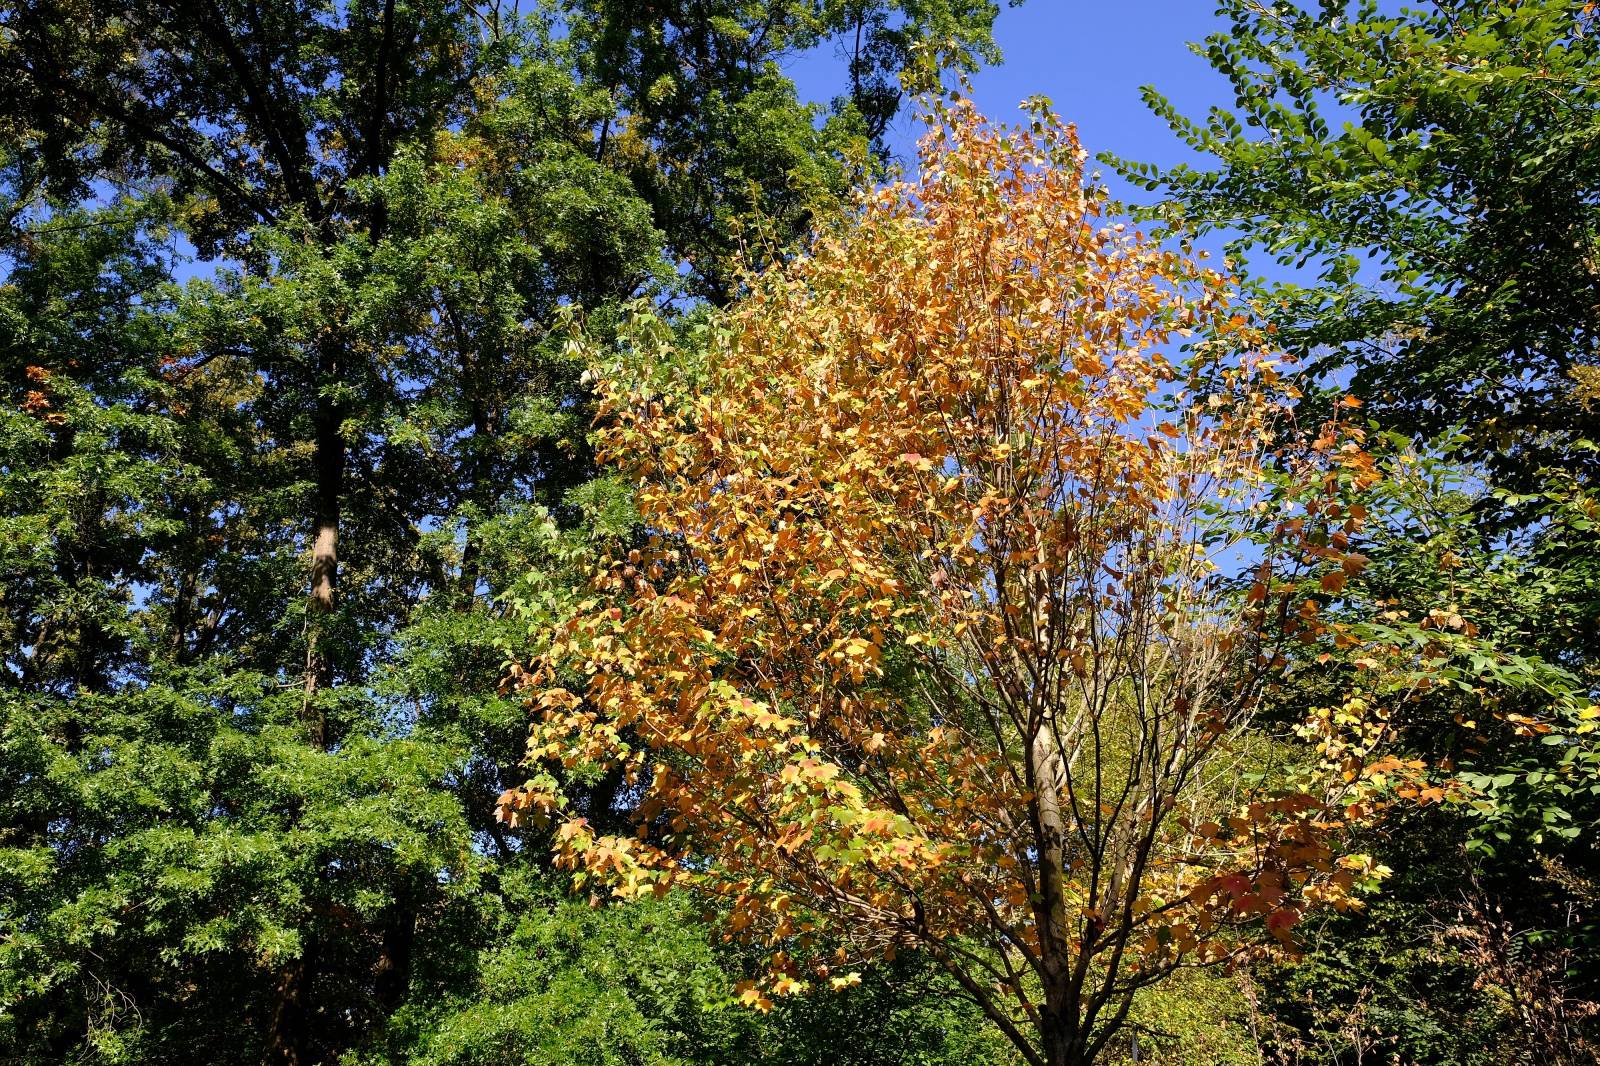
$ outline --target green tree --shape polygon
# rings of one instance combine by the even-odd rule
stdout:
[[[1108,158],[1129,179],[1164,198],[1150,213],[1191,232],[1223,234],[1238,265],[1268,255],[1302,280],[1255,285],[1254,305],[1310,368],[1309,405],[1354,392],[1393,452],[1384,517],[1363,547],[1374,562],[1351,586],[1367,621],[1407,640],[1452,642],[1464,656],[1428,680],[1435,686],[1403,725],[1414,749],[1458,770],[1471,799],[1420,810],[1421,827],[1376,844],[1399,870],[1393,900],[1365,920],[1336,919],[1329,934],[1346,958],[1370,958],[1375,943],[1393,946],[1372,984],[1345,980],[1326,957],[1306,979],[1330,1014],[1293,1022],[1302,1037],[1343,1009],[1404,1020],[1385,1051],[1416,1062],[1473,1062],[1476,1048],[1516,1046],[1551,1062],[1590,1061],[1600,983],[1594,830],[1600,823],[1600,755],[1591,708],[1600,684],[1593,634],[1600,628],[1596,367],[1600,362],[1600,52],[1594,4],[1554,0],[1510,4],[1440,0],[1400,10],[1368,0],[1311,4],[1222,0],[1224,28],[1194,48],[1226,77],[1235,103],[1192,121],[1151,88],[1146,100],[1204,163],[1167,169]],[[1445,949],[1408,950],[1416,914],[1454,915],[1473,938]],[[1518,681],[1524,695],[1496,712],[1474,680],[1487,673]],[[1491,988],[1497,1011],[1463,1006]],[[1357,1053],[1348,1039],[1328,1060]],[[1438,994],[1406,1001],[1420,987]]]
[[[1596,11],[1581,0],[1544,0],[1515,4],[1439,0],[1393,14],[1372,0],[1309,5],[1225,0],[1219,12],[1228,26],[1195,47],[1230,83],[1236,105],[1193,122],[1152,88],[1145,98],[1187,146],[1217,162],[1214,168],[1179,166],[1167,172],[1111,159],[1132,180],[1167,197],[1160,215],[1202,232],[1222,228],[1236,253],[1266,252],[1283,265],[1310,269],[1313,283],[1273,285],[1262,295],[1290,345],[1322,353],[1316,365],[1359,394],[1386,426],[1426,439],[1464,424],[1473,427],[1455,453],[1485,466],[1502,485],[1526,487],[1544,467],[1561,467],[1592,483],[1600,471],[1591,442],[1600,436],[1591,378],[1600,359],[1600,213],[1593,191],[1600,186],[1600,85]]]
[[[591,537],[627,530],[627,498],[591,470],[580,369],[563,354],[571,314],[602,336],[625,301],[648,296],[686,322],[700,303],[725,299],[742,234],[777,255],[878,160],[873,141],[898,100],[884,88],[903,66],[974,63],[989,55],[990,3],[551,4],[519,18],[494,5],[382,2],[124,3],[11,0],[0,6],[0,209],[0,377],[8,400],[0,427],[0,811],[0,1057],[19,1062],[318,1062],[444,1056],[419,1027],[503,994],[481,982],[497,952],[541,952],[539,922],[501,945],[545,868],[545,840],[493,821],[493,798],[517,775],[526,711],[495,687],[509,650],[530,647],[575,586]],[[789,52],[861,39],[832,113],[800,103],[778,63]],[[644,1025],[695,1032],[702,1004],[646,994],[622,987]],[[712,954],[654,955],[658,981],[693,980]],[[618,779],[580,788],[598,818],[628,802]],[[597,919],[594,958],[636,918]]]

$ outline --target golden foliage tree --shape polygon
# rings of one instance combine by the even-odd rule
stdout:
[[[1327,580],[1355,565],[1325,534],[1358,520],[1326,499],[1264,517],[1265,470],[1288,390],[1231,302],[1228,278],[1103,218],[1074,133],[1039,106],[1027,128],[994,127],[961,102],[942,113],[922,146],[922,178],[876,192],[796,263],[767,273],[703,346],[704,366],[674,383],[622,372],[605,374],[602,451],[635,480],[645,536],[598,570],[593,593],[523,681],[537,696],[530,757],[546,767],[622,769],[637,803],[637,835],[603,837],[566,805],[552,772],[502,796],[504,818],[557,818],[560,855],[582,881],[630,894],[687,882],[718,900],[731,933],[766,945],[773,968],[744,992],[756,1006],[814,982],[853,983],[852,961],[914,948],[934,958],[1033,1064],[1089,1063],[1125,1021],[1135,992],[1182,965],[1228,958],[1250,921],[1285,939],[1298,914],[1316,902],[1347,906],[1366,861],[1336,854],[1330,834],[1346,819],[1352,748],[1348,723],[1320,718],[1324,751],[1347,772],[1248,793],[1232,773],[1232,744],[1282,660],[1277,642],[1313,628],[1289,590],[1313,568]],[[1315,495],[1364,476],[1362,456],[1330,428],[1297,469]],[[1197,361],[1180,368],[1172,353],[1188,337]],[[1255,571],[1253,589],[1228,579],[1240,567]]]

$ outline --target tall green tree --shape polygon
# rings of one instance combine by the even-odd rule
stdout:
[[[1596,564],[1600,439],[1600,21],[1591,2],[1442,0],[1400,8],[1370,0],[1309,3],[1222,0],[1222,28],[1194,49],[1227,79],[1234,105],[1191,120],[1151,88],[1146,100],[1203,162],[1166,170],[1112,158],[1124,176],[1163,198],[1151,213],[1191,232],[1220,232],[1242,268],[1266,256],[1300,280],[1255,285],[1254,304],[1309,367],[1311,405],[1353,391],[1394,451],[1385,518],[1365,546],[1374,563],[1352,586],[1374,610],[1368,619],[1431,639],[1476,640],[1476,667],[1493,671],[1546,663],[1567,672],[1559,693],[1528,684],[1520,704],[1495,714],[1463,673],[1441,672],[1404,727],[1412,746],[1458,773],[1471,798],[1418,811],[1418,823],[1383,847],[1398,870],[1394,899],[1369,921],[1337,920],[1329,933],[1364,947],[1318,960],[1319,997],[1328,1008],[1412,1020],[1376,1044],[1410,1062],[1469,1062],[1485,1048],[1515,1047],[1546,1062],[1590,1062],[1600,1041],[1599,911],[1600,753],[1591,705],[1600,691],[1600,570]],[[1348,962],[1378,942],[1404,942],[1417,913],[1443,915],[1435,950],[1395,951],[1369,985],[1370,961]],[[1442,989],[1433,1004],[1395,1001],[1417,989]],[[1329,1016],[1295,1022],[1307,1043]],[[1341,1036],[1336,1057],[1363,1049]],[[1580,712],[1562,719],[1557,694]]]
[[[1593,191],[1600,186],[1600,90],[1592,76],[1600,60],[1596,11],[1582,0],[1543,0],[1508,5],[1467,0],[1434,0],[1398,14],[1375,2],[1258,3],[1227,0],[1218,11],[1227,26],[1195,47],[1228,81],[1236,104],[1193,121],[1151,88],[1145,99],[1187,145],[1217,165],[1155,169],[1121,162],[1125,175],[1166,197],[1163,216],[1202,231],[1222,228],[1243,256],[1253,251],[1309,271],[1314,282],[1273,286],[1269,307],[1292,345],[1320,353],[1318,369],[1342,374],[1386,425],[1426,438],[1465,424],[1474,431],[1457,442],[1456,453],[1486,466],[1501,484],[1526,483],[1542,468],[1559,465],[1593,483],[1599,468],[1590,442],[1600,436],[1591,378],[1600,356],[1600,221]]]
[[[330,1062],[340,1058],[489,1061],[432,1039],[429,1022],[507,998],[480,980],[495,945],[537,896],[546,842],[493,821],[493,798],[517,775],[526,711],[495,687],[505,659],[531,645],[573,588],[591,537],[627,530],[628,503],[589,463],[585,390],[563,347],[573,314],[602,336],[627,300],[651,298],[687,323],[701,304],[725,300],[747,247],[778,255],[880,160],[876,140],[898,103],[893,78],[990,58],[991,3],[552,3],[521,17],[495,4],[257,0],[148,4],[11,0],[0,6],[0,208],[0,376],[8,398],[0,430],[0,1057],[16,1061]],[[842,42],[851,48],[831,112],[801,103],[779,64],[786,55]],[[628,803],[618,779],[583,785],[597,818]],[[625,983],[649,1025],[699,1026]],[[632,910],[595,928],[626,940]]]

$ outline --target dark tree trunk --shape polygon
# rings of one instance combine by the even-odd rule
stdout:
[[[386,1018],[400,1005],[409,987],[416,930],[416,915],[411,907],[398,902],[387,917],[382,928],[380,954],[373,971],[375,996]]]
[[[327,744],[326,719],[315,696],[333,683],[333,666],[328,647],[328,623],[335,608],[338,585],[338,552],[346,446],[340,431],[344,412],[334,399],[319,395],[317,399],[313,467],[314,486],[311,585],[308,601],[307,652],[304,681],[306,723],[313,743],[322,748]],[[324,359],[319,383],[324,386],[338,382],[339,362],[334,358]]]
[[[326,713],[318,694],[333,685],[334,671],[329,649],[329,623],[337,605],[339,544],[346,446],[340,431],[345,412],[336,400],[323,394],[327,386],[338,383],[341,363],[334,355],[324,353],[318,369],[313,458],[312,561],[307,610],[307,647],[303,686],[302,716],[311,744],[325,751],[329,744]],[[310,937],[301,955],[282,969],[278,978],[275,1006],[268,1033],[266,1059],[269,1066],[311,1066],[315,1059],[312,1047],[309,995],[317,970],[316,943]]]
[[[308,941],[300,957],[292,961],[280,971],[276,987],[276,1000],[267,1035],[264,1062],[267,1066],[315,1066],[309,1001],[311,977],[315,967],[315,941]]]
[[[1084,1039],[1071,1019],[1052,1019],[1047,1012],[1044,1018],[1043,1048],[1048,1066],[1092,1066],[1093,1058]]]

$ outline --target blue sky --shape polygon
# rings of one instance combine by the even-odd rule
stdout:
[[[976,103],[991,117],[1010,121],[1020,117],[1017,105],[1032,94],[1048,96],[1063,119],[1076,123],[1085,148],[1093,155],[1108,151],[1125,158],[1168,165],[1194,158],[1140,101],[1140,86],[1152,84],[1189,116],[1202,115],[1208,106],[1228,102],[1227,82],[1186,46],[1221,27],[1209,0],[1030,0],[1019,7],[1002,6],[994,34],[1006,58],[1001,65],[984,69],[973,78]],[[824,49],[823,54],[803,56],[788,67],[803,96],[827,101],[838,89],[840,74],[838,62]],[[891,139],[898,156],[910,162],[915,130],[909,118],[900,118]]]

